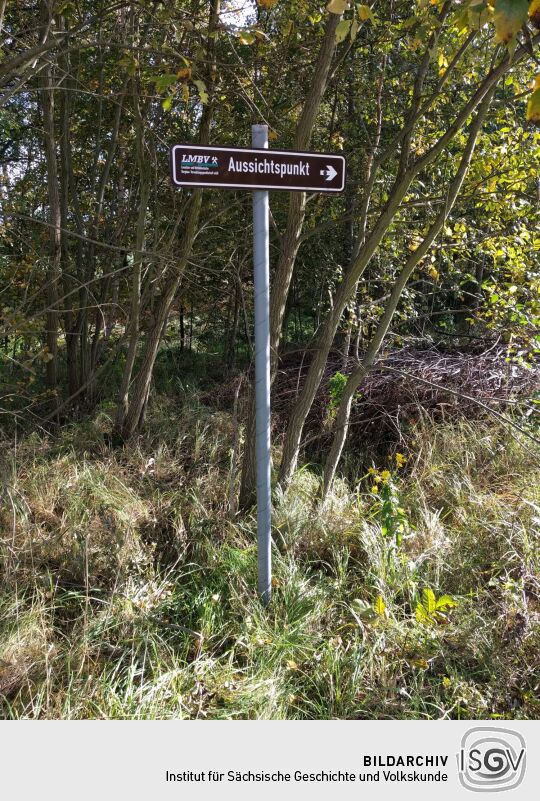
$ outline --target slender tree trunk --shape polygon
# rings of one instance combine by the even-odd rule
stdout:
[[[49,255],[46,296],[47,301],[46,324],[46,343],[47,351],[46,378],[49,389],[56,390],[57,386],[58,354],[58,333],[59,315],[57,306],[61,259],[61,214],[54,115],[54,71],[52,63],[48,60],[40,79],[40,95],[42,114],[44,145],[47,169],[47,187],[49,211]],[[41,8],[43,23],[43,33],[44,39],[50,27],[53,11],[53,3],[43,0]]]
[[[238,281],[234,281],[232,319],[230,329],[227,339],[226,354],[226,364],[229,370],[233,369],[235,361],[236,345],[239,324],[240,310],[240,302]]]
[[[6,6],[7,4],[7,0],[0,0],[0,35],[2,34],[3,28],[3,24]]]
[[[147,156],[145,152],[144,131],[144,124],[141,114],[137,81],[133,78],[133,99],[136,134],[136,149],[140,180],[140,195],[136,227],[135,246],[132,275],[128,332],[128,348],[121,383],[115,419],[115,429],[117,433],[122,432],[129,409],[129,390],[135,362],[140,333],[141,290],[142,280],[143,256],[145,245],[145,237],[146,221],[151,189],[150,173],[147,164]]]
[[[143,418],[143,412],[147,402],[154,365],[162,335],[174,298],[190,256],[197,228],[201,204],[201,190],[194,190],[192,202],[186,219],[181,249],[177,269],[177,274],[174,280],[170,281],[163,295],[159,298],[154,311],[154,323],[147,337],[141,365],[131,390],[128,408],[123,420],[121,428],[122,437],[125,441],[130,438],[138,428]]]
[[[184,308],[181,304],[179,314],[179,322],[180,344],[180,351],[183,352],[185,348],[185,327],[184,312]]]
[[[153,324],[147,335],[140,368],[129,390],[129,380],[127,384],[127,395],[121,395],[116,424],[116,431],[121,434],[123,441],[129,439],[142,425],[149,396],[153,370],[160,343],[176,293],[179,287],[191,253],[197,230],[202,200],[201,189],[194,189],[186,213],[179,253],[174,273],[169,278],[156,302],[153,312]],[[201,144],[208,144],[214,105],[216,70],[215,62],[216,46],[215,32],[219,22],[220,6],[221,0],[212,0],[209,19],[206,50],[207,56],[207,77],[208,101],[204,107],[201,118],[199,139]],[[141,310],[138,306],[131,311],[136,313],[133,325],[133,338],[135,339],[135,327],[139,327],[138,316]],[[127,409],[123,398],[127,397]],[[130,369],[130,376],[133,368],[133,363]]]
[[[404,289],[413,271],[425,256],[442,229],[448,216],[452,209],[458,196],[472,159],[477,139],[493,96],[494,88],[488,94],[479,109],[475,119],[470,128],[467,143],[456,174],[448,189],[447,201],[435,219],[417,250],[411,254],[393,287],[382,317],[362,361],[350,375],[343,393],[335,420],[333,441],[325,465],[323,484],[323,500],[330,491],[347,436],[353,399],[359,387],[376,359],[392,321]]]
[[[279,479],[282,489],[287,486],[296,468],[303,428],[322,378],[327,358],[343,311],[358,281],[378,248],[414,178],[435,161],[505,73],[523,57],[525,51],[519,51],[511,63],[507,57],[489,73],[470,99],[456,115],[454,121],[427,152],[410,165],[401,159],[399,171],[386,203],[371,232],[350,265],[337,289],[333,308],[322,328],[314,348],[315,354],[301,393],[290,417],[285,437]]]
[[[71,164],[70,155],[70,129],[71,97],[69,89],[71,88],[70,72],[69,37],[66,41],[66,47],[59,60],[59,65],[65,76],[64,81],[65,90],[60,95],[61,138],[59,143],[60,147],[60,161],[61,167],[60,178],[61,234],[61,264],[62,288],[65,298],[63,302],[63,322],[65,335],[68,396],[69,398],[78,390],[77,350],[76,317],[73,306],[74,300],[73,290],[74,284],[71,274],[70,263],[70,251],[68,238],[65,232],[68,230],[68,220]],[[63,19],[61,23],[63,29]]]

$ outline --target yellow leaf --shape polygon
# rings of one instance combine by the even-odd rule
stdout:
[[[272,128],[269,132],[269,133],[268,137],[270,141],[274,141],[278,139],[278,133],[274,130]]]
[[[532,0],[529,10],[528,14],[531,21],[534,26],[538,29],[540,29],[540,0]]]
[[[190,79],[192,75],[192,71],[191,68],[187,67],[179,70],[178,70],[177,74],[177,78],[180,80],[185,80]]]
[[[436,607],[436,598],[434,593],[432,589],[428,587],[423,590],[422,597],[422,604],[427,613],[430,615],[435,611]]]
[[[287,669],[295,671],[299,669],[298,664],[293,660],[288,660],[286,663]]]
[[[528,102],[527,110],[526,119],[536,125],[540,125],[540,88],[537,88],[533,93],[530,98]]]
[[[183,84],[182,87],[182,99],[185,103],[189,101],[189,88],[187,84]]]
[[[379,617],[384,617],[386,609],[386,606],[383,598],[380,594],[376,599],[374,606],[374,610]]]
[[[437,269],[432,265],[428,268],[428,273],[432,279],[437,280],[439,277],[439,273]]]
[[[373,19],[373,13],[368,5],[360,4],[357,8],[359,19],[364,22]]]
[[[344,13],[348,6],[347,0],[330,0],[326,8],[331,13],[340,15]]]
[[[257,0],[259,6],[263,8],[267,8],[268,9],[273,7],[277,4],[278,0]]]
[[[201,80],[196,80],[192,83],[194,83],[198,90],[201,102],[204,104],[208,102],[208,95],[205,83]]]

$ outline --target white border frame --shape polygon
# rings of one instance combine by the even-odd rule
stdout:
[[[171,171],[171,178],[174,186],[231,189],[246,189],[251,191],[264,190],[317,192],[326,193],[339,193],[344,191],[346,175],[346,157],[336,154],[313,153],[282,150],[224,147],[182,144],[172,145],[170,152]],[[247,154],[270,154],[280,156],[300,156],[320,159],[322,161],[328,159],[340,159],[343,164],[342,184],[339,188],[333,187],[323,188],[312,186],[277,186],[273,184],[225,184],[221,182],[210,182],[182,181],[177,178],[176,173],[175,153],[177,149],[208,152],[215,151],[225,152],[230,151],[236,151]]]

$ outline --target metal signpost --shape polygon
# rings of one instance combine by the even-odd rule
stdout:
[[[345,190],[345,157],[337,155],[268,150],[268,125],[252,125],[252,149],[191,145],[174,145],[171,149],[171,176],[174,186],[253,190],[253,251],[254,273],[256,437],[258,572],[258,590],[264,605],[268,604],[271,597],[271,481],[270,414],[269,243],[269,190],[304,191],[337,193]]]

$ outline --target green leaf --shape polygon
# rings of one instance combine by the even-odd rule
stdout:
[[[415,613],[416,620],[420,623],[430,623],[430,618],[424,606],[419,602],[416,606]]]
[[[76,11],[76,5],[72,0],[68,0],[67,2],[62,3],[55,9],[55,13],[59,14],[63,14],[70,15],[71,13]]]
[[[428,588],[424,588],[422,595],[422,603],[428,615],[432,615],[436,608],[436,597],[432,589]]]
[[[527,20],[528,16],[529,0],[496,0],[495,7],[494,17],[496,29],[496,40],[507,44],[515,37]]]
[[[241,44],[246,45],[252,45],[256,40],[255,34],[250,31],[241,31],[239,34],[239,40]]]
[[[492,10],[489,6],[486,0],[478,0],[471,4],[466,12],[469,25],[474,30],[480,30],[490,19],[492,14]],[[460,25],[462,21],[460,18]]]
[[[363,22],[370,21],[375,22],[376,18],[373,12],[369,6],[365,4],[357,4],[357,11],[359,19]]]
[[[208,94],[206,84],[201,80],[194,80],[193,82],[196,87],[198,91],[201,102],[204,104],[208,103]]]
[[[436,604],[436,610],[440,611],[444,611],[453,608],[457,606],[457,602],[449,595],[443,595],[437,599]]]
[[[352,20],[341,20],[338,24],[336,30],[335,39],[338,44],[345,40],[351,30]]]
[[[168,88],[176,83],[178,79],[176,74],[169,73],[171,74],[166,74],[152,77],[151,80],[155,83],[156,91],[159,93],[166,91]]]

